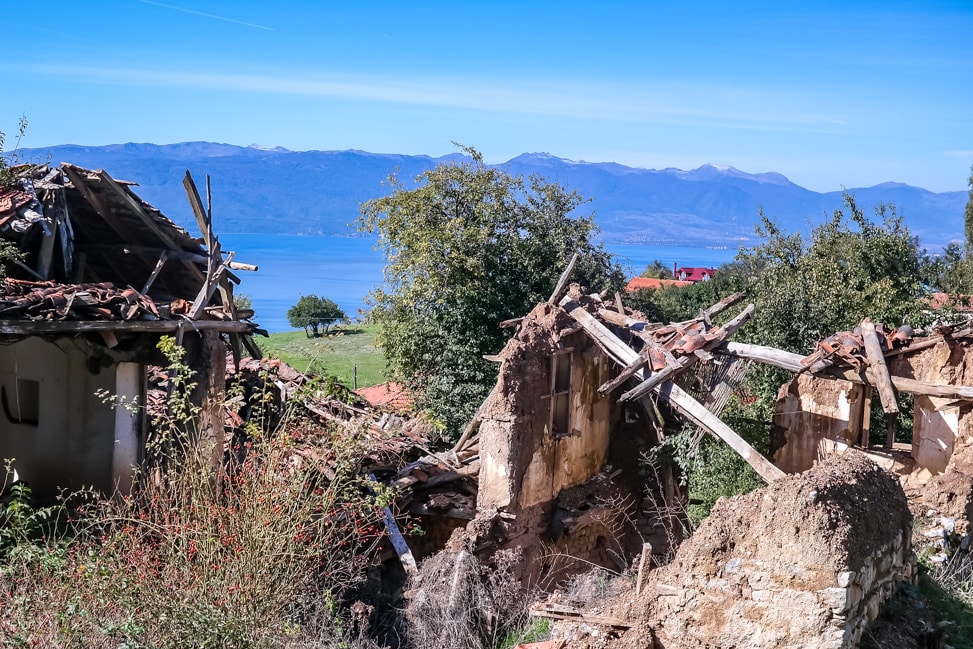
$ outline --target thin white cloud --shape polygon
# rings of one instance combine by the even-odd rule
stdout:
[[[819,133],[840,133],[846,130],[846,118],[812,113],[795,107],[795,101],[752,90],[744,91],[734,88],[661,87],[633,86],[592,82],[547,83],[459,78],[413,78],[360,75],[332,75],[327,77],[290,73],[201,73],[116,67],[0,64],[0,70],[13,68],[38,75],[124,86],[188,88],[262,94],[341,98],[451,109],[673,125],[680,126],[768,131],[795,131]]]
[[[159,2],[152,0],[138,0],[142,3],[181,12],[204,17],[259,29],[269,31],[275,31],[274,28],[269,27],[232,18],[198,11],[191,9],[180,7]]]
[[[949,150],[944,152],[945,156],[953,158],[973,158],[973,150],[967,149],[963,149],[959,150]]]

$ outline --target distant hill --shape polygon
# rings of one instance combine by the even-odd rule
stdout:
[[[437,158],[356,151],[295,151],[199,142],[166,145],[126,144],[87,147],[72,145],[19,150],[20,160],[65,161],[91,168],[104,168],[115,177],[138,182],[140,195],[182,225],[196,231],[181,183],[187,168],[202,186],[206,173],[212,177],[214,221],[218,232],[326,235],[353,235],[360,202],[389,192],[383,182],[394,170],[409,187],[413,178],[443,160],[461,158],[458,154]],[[647,170],[610,163],[578,162],[537,153],[521,155],[500,165],[516,174],[538,174],[594,199],[583,208],[594,212],[607,242],[735,246],[753,240],[759,206],[788,230],[806,230],[842,205],[840,192],[820,193],[800,187],[776,172],[749,174],[731,167],[708,165],[687,171],[677,169]],[[938,193],[896,183],[885,183],[874,187],[849,189],[868,214],[878,202],[893,203],[925,246],[935,247],[962,237],[966,191]]]

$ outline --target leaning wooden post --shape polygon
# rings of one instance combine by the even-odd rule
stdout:
[[[578,254],[576,251],[572,256],[567,266],[561,275],[548,302],[554,304],[567,283],[578,259]]]
[[[875,380],[884,411],[890,413],[899,413],[895,390],[892,383],[874,324],[867,318],[861,322],[860,326],[866,353],[872,373],[870,377]]]
[[[639,564],[636,586],[636,596],[640,596],[644,586],[644,582],[647,577],[650,570],[651,570],[652,554],[653,549],[651,543],[645,542],[643,546]]]

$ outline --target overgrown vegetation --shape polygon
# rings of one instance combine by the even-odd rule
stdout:
[[[628,299],[629,305],[646,313],[650,320],[679,321],[693,317],[702,309],[735,292],[742,291],[756,307],[754,318],[739,332],[737,339],[803,354],[811,353],[815,342],[838,331],[852,330],[865,316],[895,326],[906,323],[919,327],[928,321],[920,278],[922,269],[930,263],[893,206],[880,205],[871,219],[858,208],[853,196],[845,194],[843,207],[834,211],[829,220],[812,230],[810,237],[784,231],[764,214],[757,232],[763,240],[752,248],[742,249],[732,264],[724,265],[712,280],[688,287],[641,291]],[[693,519],[703,518],[718,498],[752,490],[762,483],[747,463],[722,442],[698,436],[693,428],[666,440],[664,448],[686,472],[693,504],[690,509]],[[730,401],[723,417],[732,428],[763,453],[769,451],[771,417],[778,388],[791,377],[789,373],[756,363],[750,370],[740,395]]]
[[[196,412],[188,400],[194,381],[176,354],[173,397],[150,452],[154,460],[140,476],[138,494],[106,497],[87,492],[64,499],[56,509],[32,509],[16,486],[7,512],[12,536],[5,536],[0,566],[0,636],[8,647],[254,647],[367,646],[341,614],[341,597],[360,579],[382,535],[378,523],[384,496],[354,474],[355,442],[346,432],[332,441],[339,459],[325,468],[306,461],[296,468],[285,429],[270,431],[257,430],[230,455],[237,458],[221,476],[206,445],[186,441],[199,435],[193,428]],[[45,525],[56,517],[63,526]]]
[[[522,316],[550,294],[573,253],[580,253],[573,279],[595,290],[620,288],[625,278],[607,251],[591,241],[597,230],[592,217],[575,214],[586,201],[576,193],[538,177],[523,179],[486,165],[477,150],[464,148],[472,161],[443,163],[419,176],[414,188],[407,188],[393,176],[390,180],[393,190],[389,196],[368,201],[362,207],[361,230],[379,235],[379,245],[386,257],[385,286],[372,294],[374,319],[382,324],[381,345],[385,351],[391,377],[410,387],[423,407],[444,424],[448,434],[458,434],[496,380],[496,366],[482,357],[499,351],[510,333],[497,327],[502,320]]]

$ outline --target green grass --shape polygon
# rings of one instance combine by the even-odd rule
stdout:
[[[365,387],[385,382],[385,360],[381,349],[376,346],[375,340],[379,325],[341,325],[337,330],[319,338],[308,338],[303,330],[271,334],[269,338],[259,338],[256,342],[266,356],[279,358],[296,369],[320,375],[336,375],[342,384],[353,388],[354,369],[357,365],[357,387]]]
[[[973,649],[973,610],[970,605],[970,592],[963,592],[963,588],[949,588],[938,582],[931,576],[927,574],[920,574],[919,583],[919,592],[923,595],[940,617],[951,624],[947,629],[947,643],[956,649]]]

